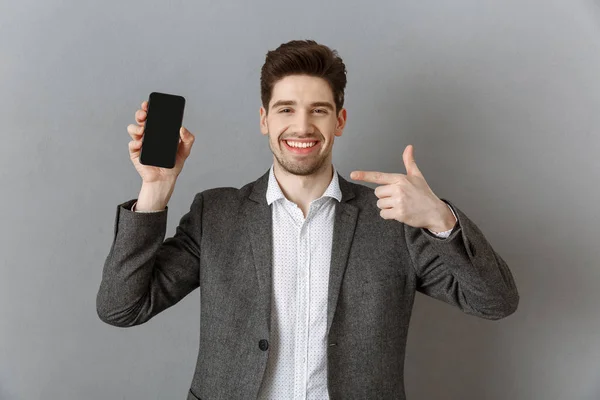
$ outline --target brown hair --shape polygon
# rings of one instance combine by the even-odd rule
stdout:
[[[322,78],[327,81],[332,90],[337,114],[342,109],[344,101],[344,92],[346,84],[346,68],[337,51],[311,40],[294,40],[287,43],[282,44],[275,50],[269,51],[266,56],[266,60],[261,70],[261,99],[264,107],[267,111],[271,98],[273,86],[280,80],[289,75],[308,75]]]

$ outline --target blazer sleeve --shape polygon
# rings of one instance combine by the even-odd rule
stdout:
[[[126,327],[142,324],[160,312],[175,304],[199,286],[200,247],[203,204],[202,194],[198,193],[195,197],[190,209],[181,219],[174,236],[164,240],[166,234],[168,206],[165,210],[153,213],[139,213],[130,210],[136,200],[131,200],[118,206],[116,213],[114,235],[111,248],[105,261],[101,281],[96,300],[97,313],[101,320],[112,325]]]
[[[448,200],[442,199],[452,208],[458,220],[449,237],[445,239],[437,238],[423,228],[415,228],[404,224],[405,237],[417,279],[417,290],[432,297],[458,307],[466,313],[488,319],[499,319],[510,315],[518,308],[519,296],[514,279],[505,261],[494,250],[481,231],[464,213]]]

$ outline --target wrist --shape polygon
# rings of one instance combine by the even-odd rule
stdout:
[[[159,211],[165,209],[172,194],[174,189],[175,182],[164,182],[143,183],[137,201],[135,208],[136,211]]]
[[[430,231],[438,233],[447,231],[452,229],[456,224],[457,220],[449,206],[444,201],[440,200],[437,208],[436,217],[434,221],[431,225],[427,227]]]

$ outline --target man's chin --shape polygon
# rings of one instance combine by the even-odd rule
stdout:
[[[280,163],[280,166],[288,173],[299,176],[309,176],[318,173],[322,166],[323,162],[314,161],[306,162],[307,163],[294,161],[296,162],[292,162]]]
[[[318,171],[315,169],[307,170],[301,169],[298,169],[294,170],[287,170],[289,173],[298,176],[308,176],[313,175]]]

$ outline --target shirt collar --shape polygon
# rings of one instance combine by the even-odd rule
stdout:
[[[266,196],[267,202],[269,206],[274,202],[285,197],[275,177],[274,172],[274,168],[272,164],[269,173],[269,178]],[[321,197],[321,198],[326,197],[335,198],[338,202],[341,201],[342,195],[341,189],[340,189],[338,176],[336,168],[332,164],[333,170],[333,176],[331,181],[329,185]]]

